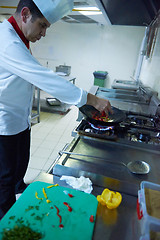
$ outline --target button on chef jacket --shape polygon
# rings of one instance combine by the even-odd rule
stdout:
[[[57,75],[51,70],[42,66],[32,55],[11,24],[6,20],[4,20],[3,23],[0,23],[0,135],[13,135],[23,131],[30,126],[31,117],[30,116],[32,107],[33,89],[33,84],[39,88],[55,97],[61,101],[79,107],[85,104],[87,100],[87,92],[77,87],[68,81]]]

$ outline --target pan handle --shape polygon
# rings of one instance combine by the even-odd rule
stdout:
[[[59,154],[61,156],[64,154],[76,156],[88,157],[98,159],[103,161],[104,163],[104,161],[112,164],[121,165],[125,167],[127,166],[122,162],[114,162],[104,158],[96,156],[88,155],[77,153],[64,151],[60,151]]]

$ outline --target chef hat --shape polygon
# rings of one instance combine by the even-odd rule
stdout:
[[[73,7],[73,0],[33,0],[36,5],[39,9],[43,15],[48,21],[50,24],[54,23],[66,15],[70,12],[72,11]]]

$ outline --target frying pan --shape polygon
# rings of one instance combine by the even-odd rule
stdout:
[[[94,119],[94,116],[101,116],[101,114],[97,109],[90,105],[84,105],[78,109],[80,110],[80,111],[83,115],[85,119],[91,123],[92,123],[97,126],[97,125],[104,126],[115,125],[125,120],[126,116],[126,114],[121,110],[112,106],[113,114],[109,113],[108,116],[109,120],[107,122],[99,120]]]

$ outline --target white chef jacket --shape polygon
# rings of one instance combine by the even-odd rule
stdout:
[[[30,126],[30,115],[32,107],[33,85],[34,85],[55,97],[61,101],[70,104],[76,105],[79,107],[85,104],[87,100],[87,92],[77,87],[68,81],[61,77],[57,75],[51,70],[42,66],[31,54],[23,42],[10,23],[5,19],[4,22],[0,24],[0,135],[13,135],[18,133],[26,129]]]

